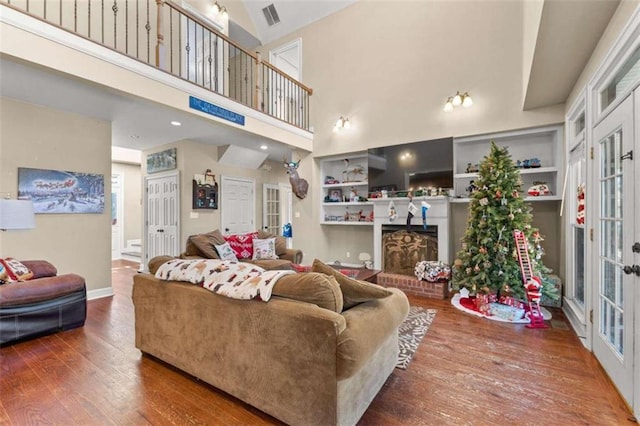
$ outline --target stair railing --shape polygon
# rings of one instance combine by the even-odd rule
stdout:
[[[2,4],[160,69],[173,75],[302,129],[309,131],[309,98],[314,91],[262,59],[260,53],[250,53],[204,20],[180,6],[169,0],[0,0]]]

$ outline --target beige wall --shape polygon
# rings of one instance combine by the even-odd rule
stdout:
[[[13,199],[17,192],[17,167],[26,167],[103,174],[105,178],[105,206],[110,206],[111,168],[111,123],[19,102],[5,98],[0,99],[0,193],[10,193]],[[21,259],[45,259],[54,264],[60,273],[77,273],[85,278],[88,290],[93,290],[111,287],[111,235],[110,212],[107,208],[103,214],[36,214],[36,229],[0,232],[0,256]]]
[[[121,163],[112,163],[112,173],[118,173],[123,175],[124,179],[124,237],[123,246],[126,246],[128,240],[142,239],[142,179],[141,166]]]
[[[195,174],[203,174],[207,169],[211,169],[215,176],[216,181],[221,189],[221,176],[249,178],[255,180],[256,220],[256,229],[262,228],[262,198],[263,184],[269,184],[288,183],[288,178],[281,163],[265,162],[271,169],[251,169],[231,166],[218,163],[218,147],[189,140],[185,140],[174,143],[143,152],[143,160],[150,153],[162,151],[173,147],[177,147],[177,162],[180,175],[180,199],[181,231],[179,239],[182,251],[186,245],[186,240],[189,235],[211,231],[220,228],[221,209],[212,210],[202,209],[192,210],[192,181]],[[143,161],[143,173],[146,173],[146,161]],[[197,213],[197,218],[189,217],[192,212]],[[294,236],[294,247],[297,242]],[[222,207],[219,198],[219,205]]]
[[[315,127],[313,155],[317,157],[359,151],[371,147],[392,145],[451,136],[456,137],[563,122],[564,105],[523,112],[523,59],[525,10],[522,2],[402,2],[361,1],[262,48],[263,57],[267,57],[269,50],[301,36],[303,49],[302,82],[315,90],[311,103],[312,123]],[[308,256],[357,264],[357,254],[361,252],[373,253],[373,238],[371,228],[320,225],[320,176],[318,162],[303,161],[298,173],[310,182],[309,194],[305,200],[294,199],[294,210],[301,213],[299,219],[294,219],[294,231],[303,230],[308,237],[299,244]],[[446,99],[458,90],[471,92],[475,105],[469,109],[459,109],[447,114],[442,111]],[[332,133],[332,127],[341,114],[349,117],[353,127],[348,132]],[[456,215],[452,227],[465,230],[466,216]],[[546,244],[558,251],[559,240],[549,235]],[[552,223],[557,223],[558,218],[551,218]]]
[[[594,75],[600,65],[625,26],[640,3],[636,0],[622,0],[615,12],[583,71],[578,79],[565,104],[568,110],[572,105]]]

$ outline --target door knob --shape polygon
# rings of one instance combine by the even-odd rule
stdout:
[[[229,232],[229,228],[225,228],[225,232],[229,233],[227,232]]]
[[[640,242],[635,242],[632,247],[632,252],[635,253],[640,253]]]
[[[624,273],[628,275],[633,274],[637,275],[635,276],[640,276],[640,265],[635,265],[629,266],[627,265],[623,267],[623,269]]]
[[[158,229],[157,232],[164,232],[164,230],[162,229]]]

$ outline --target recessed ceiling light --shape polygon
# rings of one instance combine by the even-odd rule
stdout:
[[[181,122],[177,121],[171,121],[171,125],[176,126],[181,126],[182,124]]]
[[[264,144],[259,147],[263,150],[267,150],[268,148],[268,146]]]
[[[129,138],[134,139],[139,139],[140,137],[141,136],[137,135],[133,134],[135,135],[129,135]]]

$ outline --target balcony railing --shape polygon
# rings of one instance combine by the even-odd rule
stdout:
[[[259,53],[254,54],[244,49],[195,14],[168,0],[0,0],[5,5],[153,66],[206,89],[305,130],[309,131],[309,98],[312,94],[312,90],[262,59]]]

